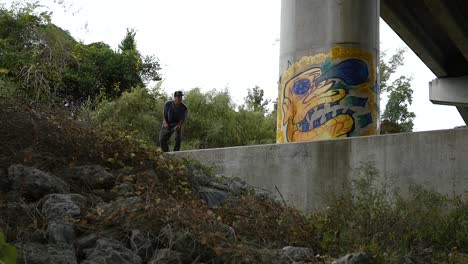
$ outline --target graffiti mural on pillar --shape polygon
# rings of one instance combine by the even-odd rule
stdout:
[[[282,143],[367,135],[376,135],[379,120],[378,115],[378,91],[376,79],[376,70],[374,57],[371,53],[355,48],[333,47],[329,53],[303,57],[283,73],[280,80],[278,104],[277,143]]]

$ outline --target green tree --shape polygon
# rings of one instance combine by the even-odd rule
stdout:
[[[255,88],[248,89],[248,93],[244,100],[244,106],[239,111],[238,116],[243,121],[239,121],[239,133],[242,137],[241,144],[244,145],[272,143],[276,141],[276,111],[274,108],[272,112],[268,111],[267,107],[270,102],[270,100],[264,98],[264,90],[258,86],[253,87]]]
[[[127,29],[126,35],[122,41],[119,45],[119,50],[130,58],[132,58],[135,63],[133,66],[138,69],[138,76],[132,76],[137,81],[143,82],[156,81],[160,81],[161,79],[159,72],[161,69],[158,59],[153,55],[142,56],[137,49],[136,39],[135,41],[136,31],[133,29]]]
[[[204,93],[199,88],[195,88],[187,91],[184,102],[188,105],[189,111],[189,117],[184,128],[183,136],[184,140],[183,145],[183,149],[191,149],[208,148],[232,146],[236,144],[235,125],[234,118],[235,112],[234,110],[235,106],[232,102],[231,96],[227,90],[219,91],[214,90]]]
[[[412,103],[412,97],[413,91],[411,87],[412,78],[403,75],[391,81],[398,68],[403,65],[405,49],[400,49],[387,60],[383,59],[386,57],[384,51],[381,55],[380,68],[380,86],[382,94],[387,94],[388,98],[388,101],[382,115],[381,130],[381,134],[407,132],[411,132],[414,126],[413,121],[415,117],[415,113],[408,110],[408,108]]]
[[[57,94],[63,86],[62,77],[68,59],[67,54],[72,48],[75,42],[69,34],[50,22],[50,13],[39,11],[39,4],[35,3],[27,3],[16,5],[10,9],[0,6],[0,71],[4,73],[3,80],[14,82],[17,88],[17,92],[35,99],[44,99]]]
[[[129,51],[137,51],[135,38],[136,34],[135,30],[133,29],[127,29],[126,35],[119,45],[118,47],[122,52]]]
[[[249,87],[248,91],[248,95],[243,99],[245,100],[244,105],[248,111],[261,112],[265,113],[267,111],[266,107],[270,102],[270,100],[266,100],[264,97],[264,90],[257,86],[255,86],[255,87],[251,89]]]
[[[153,56],[142,57],[140,53],[137,49],[134,30],[128,30],[119,47],[119,51],[115,52],[107,44],[100,42],[87,45],[80,43],[76,44],[71,56],[73,59],[69,64],[69,70],[65,73],[66,77],[66,95],[71,96],[73,100],[91,98],[95,98],[100,95],[104,94],[107,98],[118,98],[124,91],[130,91],[132,87],[144,87],[146,82],[151,81],[157,81],[161,79],[159,72],[160,68],[158,60]]]
[[[159,131],[162,124],[162,111],[164,104],[168,97],[157,87],[150,92],[145,88],[138,87],[129,91],[125,91],[118,99],[111,101],[103,101],[96,109],[93,113],[95,121],[100,125],[109,127],[126,132],[150,144],[158,144]]]
[[[263,99],[257,101],[262,108],[255,108],[253,104],[246,108],[249,102],[244,102],[244,106],[237,108],[227,90],[221,91],[213,90],[204,94],[198,87],[191,90],[186,93],[185,103],[189,106],[189,118],[183,133],[183,149],[190,149],[224,147],[271,143],[275,142],[276,134],[276,114],[266,113],[266,106],[263,96],[263,91],[257,86],[254,93]],[[255,94],[250,90],[250,95]]]
[[[48,101],[52,98],[65,98],[71,101],[85,100],[89,98],[93,100],[98,97],[117,98],[125,91],[129,91],[133,87],[143,87],[151,81],[161,80],[159,73],[161,68],[158,60],[154,55],[142,56],[138,50],[135,38],[135,30],[129,28],[117,51],[112,50],[109,45],[101,42],[92,43],[88,45],[76,42],[70,34],[51,23],[51,12],[41,12],[43,8],[36,2],[18,2],[9,9],[0,4],[0,94],[7,95],[14,93],[30,98],[38,100]]]

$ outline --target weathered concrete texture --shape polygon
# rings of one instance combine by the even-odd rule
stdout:
[[[326,195],[333,191],[339,191],[343,185],[349,185],[351,179],[362,162],[375,162],[376,167],[382,176],[394,178],[395,186],[405,190],[411,183],[425,186],[442,193],[449,194],[455,193],[461,194],[468,190],[468,129],[448,130],[365,137],[297,143],[253,146],[178,152],[176,156],[195,159],[215,166],[222,173],[226,175],[237,176],[251,184],[275,192],[276,185],[289,204],[303,210],[309,211],[324,206]]]
[[[420,0],[381,0],[381,16],[386,22],[419,57],[437,77],[454,77],[468,75],[468,25],[465,14],[468,12],[468,1]]]
[[[468,124],[468,91],[467,87],[468,79],[468,75],[459,77],[443,78],[439,78],[434,80],[429,83],[429,98],[431,102],[435,104],[450,105],[456,106],[465,123]]]
[[[429,98],[433,103],[438,104],[459,106],[464,107],[468,107],[468,75],[460,77],[446,78],[435,79],[429,83]]]
[[[279,71],[280,75],[293,63],[302,57],[324,52],[328,52],[330,47],[336,45],[349,45],[359,47],[365,49],[375,50],[375,54],[378,54],[379,40],[379,26],[380,2],[375,0],[349,0],[345,1],[339,0],[282,0],[281,8],[280,63]]]

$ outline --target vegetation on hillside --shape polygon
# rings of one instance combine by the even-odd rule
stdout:
[[[325,263],[349,252],[364,251],[371,255],[377,263],[466,263],[468,247],[468,203],[462,197],[442,195],[414,186],[405,197],[387,184],[379,185],[381,175],[371,163],[363,164],[357,171],[352,185],[343,188],[339,195],[329,196],[329,205],[326,209],[307,214],[290,208],[265,196],[258,196],[252,191],[233,197],[217,208],[210,208],[197,194],[196,190],[200,180],[194,174],[215,179],[210,168],[164,154],[157,148],[131,135],[103,126],[96,127],[85,119],[70,118],[69,113],[59,108],[50,108],[12,99],[0,98],[0,109],[0,169],[3,173],[10,165],[19,164],[33,167],[62,176],[65,181],[71,181],[64,173],[67,169],[82,165],[97,164],[110,168],[118,177],[114,185],[132,184],[134,191],[121,197],[114,189],[103,192],[93,192],[86,186],[76,187],[80,194],[92,197],[100,196],[108,204],[120,204],[127,198],[137,197],[131,208],[124,207],[104,214],[99,207],[86,209],[88,213],[77,222],[77,233],[80,237],[97,232],[114,234],[124,241],[132,230],[138,229],[149,233],[155,240],[168,224],[186,234],[194,247],[184,247],[193,262],[196,258],[199,262],[214,260],[235,263],[285,263],[273,253],[285,246],[297,246],[311,248],[318,256],[308,260],[314,263]],[[0,211],[10,216],[0,214],[0,228],[6,231],[7,241],[17,243],[35,229],[46,231],[47,225],[41,215],[26,208],[41,208],[43,201],[33,201],[28,198],[14,202],[11,194],[0,197]],[[148,170],[155,171],[149,182],[137,180]],[[13,218],[12,205],[19,205],[22,213]],[[223,233],[226,226],[235,231],[235,237]]]

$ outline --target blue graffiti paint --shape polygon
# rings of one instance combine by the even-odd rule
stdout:
[[[300,79],[295,82],[293,86],[292,91],[294,94],[301,95],[305,94],[311,87],[311,81],[308,79]]]
[[[348,96],[345,100],[348,105],[353,106],[365,107],[366,104],[368,100],[368,98],[364,98],[352,96]]]
[[[347,114],[351,116],[354,116],[352,115],[356,112],[350,109],[349,108],[346,112],[346,114]]]
[[[321,118],[323,117],[319,117],[319,118],[313,121],[313,128],[316,128],[320,126],[321,124]]]
[[[373,123],[372,113],[368,113],[367,114],[361,115],[358,116],[357,121],[360,128],[364,128],[368,126],[368,125]]]
[[[361,60],[357,59],[350,59],[343,61],[338,64],[334,67],[321,75],[321,76],[314,81],[316,85],[328,79],[337,78],[342,80],[346,83],[352,85],[358,85],[364,83],[368,80],[369,72],[366,63]]]

